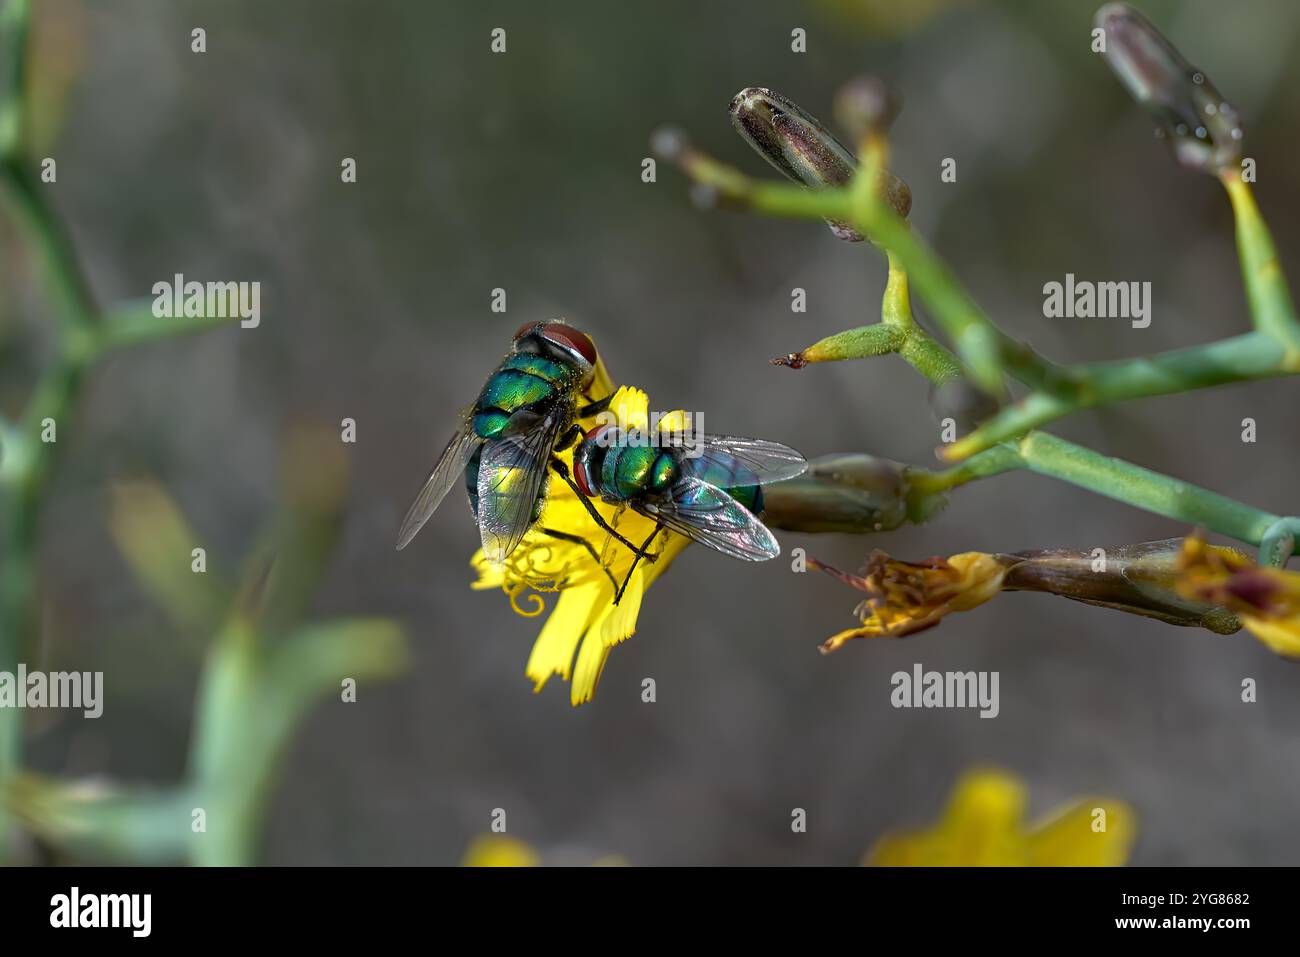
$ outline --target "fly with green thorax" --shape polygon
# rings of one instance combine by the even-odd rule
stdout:
[[[485,383],[474,405],[462,411],[462,420],[406,514],[398,533],[397,548],[404,549],[428,520],[457,480],[464,475],[471,508],[480,530],[484,556],[490,562],[503,563],[539,519],[545,501],[547,469],[560,476],[582,500],[593,520],[610,535],[635,552],[635,546],[605,522],[587,497],[581,495],[564,463],[554,454],[573,445],[583,435],[576,422],[606,409],[609,400],[580,404],[594,380],[599,357],[591,337],[559,320],[524,324],[514,335],[512,349]],[[583,544],[596,559],[591,545],[559,530],[540,529],[550,536]]]
[[[558,320],[526,324],[516,332],[511,350],[487,381],[474,404],[462,412],[462,421],[409,509],[398,533],[397,549],[403,549],[422,528],[460,476],[464,476],[470,505],[480,530],[485,560],[499,565],[506,560],[532,527],[549,536],[583,546],[614,584],[617,605],[639,560],[656,560],[648,550],[658,532],[668,529],[739,560],[759,561],[779,555],[779,545],[759,519],[762,509],[761,485],[794,477],[807,468],[803,455],[775,442],[729,436],[698,435],[691,442],[665,445],[642,432],[604,423],[583,436],[578,421],[606,412],[610,398],[586,403],[600,361],[591,337]],[[599,527],[635,554],[624,582],[617,583],[593,546],[578,535],[540,525],[547,494],[548,469],[567,484]],[[631,509],[656,522],[654,531],[639,548],[604,519],[591,500]],[[556,454],[581,441],[574,453],[574,475]]]
[[[663,432],[650,433],[636,429],[626,430],[615,424],[602,424],[588,432],[574,453],[574,478],[583,497],[599,497],[608,504],[630,508],[657,524],[639,550],[632,568],[664,527],[731,557],[748,561],[765,561],[781,554],[775,537],[760,520],[763,507],[761,486],[795,477],[804,471],[808,463],[798,451],[776,442],[732,436],[701,434],[687,438],[680,433],[665,443]],[[632,570],[616,591],[614,603],[618,605]]]

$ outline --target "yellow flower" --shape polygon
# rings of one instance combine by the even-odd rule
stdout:
[[[595,523],[574,491],[557,477],[552,477],[541,518],[502,565],[487,563],[480,549],[470,561],[479,576],[472,589],[501,588],[519,614],[532,618],[543,613],[546,602],[537,592],[559,592],[559,597],[535,643],[524,672],[539,692],[553,674],[571,682],[570,699],[574,707],[591,699],[611,649],[634,633],[644,592],[690,541],[683,536],[663,529],[648,550],[657,560],[638,562],[618,606],[614,606],[615,581],[621,584],[631,568],[633,555]],[[646,392],[624,386],[612,396],[609,412],[623,429],[649,430],[649,405]],[[602,517],[622,535],[640,547],[654,531],[655,523],[633,511],[592,500]],[[684,413],[665,415],[659,426],[662,431],[681,430]],[[572,472],[573,447],[558,454]],[[555,538],[548,530],[576,538],[582,542]],[[528,607],[522,607],[518,599],[527,592]],[[584,430],[595,424],[595,418],[583,421]]]
[[[530,845],[499,833],[476,837],[465,852],[461,865],[467,867],[535,867],[540,865],[540,855]]]
[[[963,553],[944,558],[936,557],[918,564],[894,559],[882,551],[874,550],[861,576],[850,575],[809,558],[810,564],[867,593],[868,597],[854,611],[862,623],[861,627],[845,630],[831,637],[820,646],[822,653],[830,653],[851,639],[873,637],[902,637],[933,627],[949,612],[969,610],[989,600],[1001,589],[1008,567],[992,555],[978,552]]]
[[[1024,823],[1026,792],[1021,782],[1001,772],[984,770],[968,773],[959,781],[943,820],[930,830],[885,835],[866,856],[864,864],[882,866],[1121,866],[1127,861],[1136,832],[1136,815],[1129,805],[1109,799],[1081,799],[1067,804],[1034,823]]]
[[[1261,566],[1238,550],[1207,544],[1199,533],[1185,539],[1178,565],[1179,576],[1175,584],[1177,591],[1187,598],[1225,607],[1236,614],[1244,626],[1274,652],[1287,657],[1300,657],[1300,574],[1279,568]]]
[[[544,863],[542,854],[529,844],[504,835],[504,834],[482,834],[473,840],[463,855],[461,866],[468,867],[537,867],[549,863],[562,866],[568,862],[554,859]],[[579,862],[594,867],[628,867],[628,861],[618,854],[612,854],[591,858],[584,854]]]

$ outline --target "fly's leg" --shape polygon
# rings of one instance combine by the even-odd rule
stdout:
[[[550,467],[567,484],[582,503],[593,520],[597,525],[630,550],[639,558],[643,558],[652,563],[657,560],[657,556],[646,554],[644,549],[638,550],[635,545],[606,522],[587,496],[583,494],[571,477],[567,466],[558,458],[552,457],[550,461]]]
[[[576,412],[576,418],[580,419],[587,418],[608,410],[613,396],[612,392],[611,395],[603,399],[578,408]]]
[[[575,424],[558,438],[553,447],[553,452],[563,451],[576,443],[583,435],[581,428]]]
[[[663,527],[661,523],[656,523],[656,526],[634,557],[628,572],[621,587],[617,588],[613,604],[618,605],[629,583],[633,572],[640,558],[644,556],[651,562],[658,556],[650,556],[646,551]]]
[[[598,566],[600,566],[617,592],[618,583],[609,570],[603,563],[591,543],[582,537],[550,528],[540,527],[539,531],[551,537],[564,541],[580,545],[585,548]]]

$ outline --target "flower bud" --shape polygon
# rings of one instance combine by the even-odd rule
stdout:
[[[773,528],[810,533],[836,532],[853,534],[893,530],[907,521],[907,467],[900,463],[864,454],[836,454],[812,460],[804,474],[794,479],[766,486],[764,490],[765,523]]]
[[[999,558],[1012,564],[1004,581],[1004,589],[1038,591],[1146,617],[1181,626],[1201,627],[1219,634],[1233,634],[1242,627],[1237,617],[1221,602],[1204,601],[1180,593],[1178,586],[1181,539],[1170,539],[1092,550],[1053,549],[1016,552]]]
[[[1240,160],[1242,132],[1237,114],[1203,73],[1190,65],[1177,50],[1140,12],[1125,3],[1109,3],[1097,11],[1095,25],[1105,31],[1104,55],[1109,66],[1136,101],[1158,120],[1157,135],[1168,141],[1177,161],[1186,167],[1214,174]]]
[[[847,185],[857,169],[857,162],[852,152],[841,143],[814,117],[780,94],[764,88],[750,87],[737,94],[731,102],[730,113],[733,125],[742,138],[774,167],[791,180],[812,188],[832,188]],[[883,168],[879,173],[878,189],[882,198],[902,217],[907,217],[911,207],[911,194],[906,184]],[[828,220],[828,224],[837,238],[853,242],[862,241],[864,237],[847,224]]]

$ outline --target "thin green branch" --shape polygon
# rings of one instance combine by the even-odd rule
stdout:
[[[1284,348],[1285,354],[1280,364],[1285,372],[1300,372],[1300,326],[1287,282],[1281,268],[1271,234],[1255,202],[1251,188],[1242,178],[1239,171],[1229,167],[1220,177],[1233,207],[1237,242],[1242,274],[1251,316],[1256,329],[1272,338]]]
[[[1083,409],[1132,399],[1172,394],[1237,382],[1258,380],[1290,374],[1283,366],[1283,348],[1273,338],[1258,331],[1223,340],[1146,357],[1077,365],[1069,368],[1078,386],[1070,395],[1033,392],[1006,408],[958,441],[946,447],[941,454],[948,460],[958,460]]]

